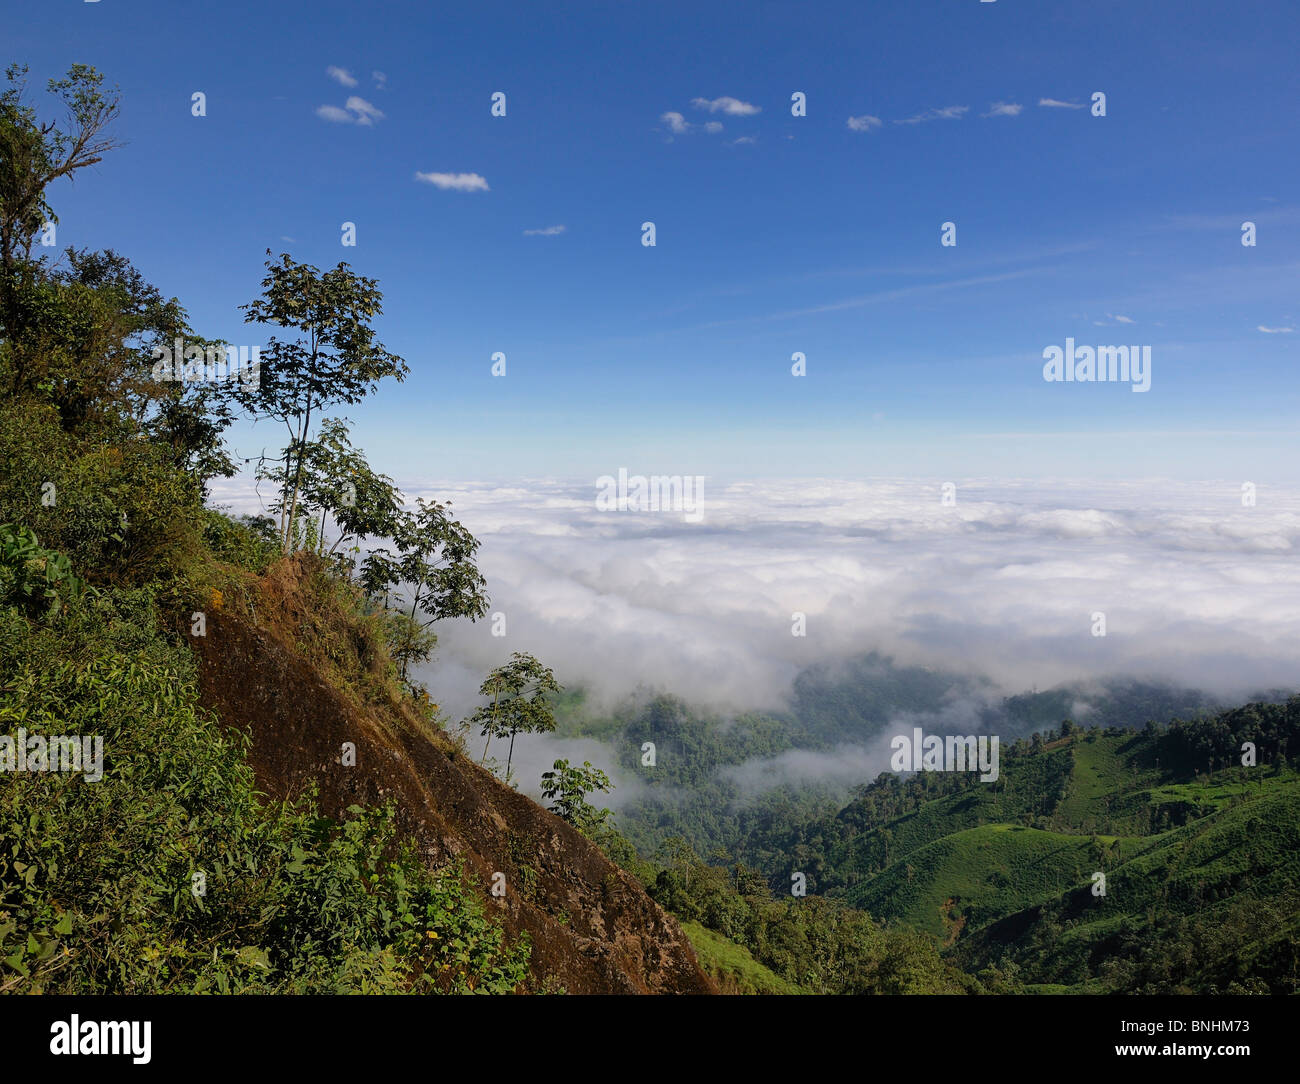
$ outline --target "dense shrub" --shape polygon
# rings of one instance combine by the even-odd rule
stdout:
[[[109,590],[103,598],[67,607],[56,625],[34,623],[10,606],[0,611],[0,734],[93,735],[103,738],[103,780],[89,783],[83,774],[0,771],[0,991],[125,993],[216,991],[260,992],[512,991],[525,976],[527,945],[508,945],[457,868],[430,874],[412,852],[397,845],[391,812],[354,809],[342,825],[317,815],[309,800],[294,806],[265,804],[258,796],[242,743],[197,706],[192,657],[161,637],[151,592]],[[202,875],[204,892],[194,892],[195,875]]]

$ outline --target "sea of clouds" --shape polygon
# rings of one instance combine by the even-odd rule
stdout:
[[[596,510],[594,485],[539,483],[507,488],[485,485],[414,487],[408,493],[450,499],[456,515],[482,540],[481,565],[492,593],[492,609],[505,615],[507,636],[494,639],[486,623],[448,623],[440,633],[442,695],[449,709],[459,697],[458,668],[477,680],[512,650],[533,651],[565,681],[617,699],[643,684],[716,708],[771,708],[783,705],[794,675],[806,664],[875,650],[909,662],[986,675],[1011,693],[1070,680],[1127,676],[1162,678],[1229,696],[1294,683],[1300,671],[1300,496],[1260,489],[1255,507],[1243,507],[1239,484],[969,483],[958,486],[955,505],[944,506],[938,483],[783,481],[706,487],[703,522],[689,524],[680,513]],[[805,638],[791,635],[794,613],[807,614]],[[1106,614],[1106,637],[1093,636],[1095,611]]]
[[[451,501],[453,512],[481,541],[480,564],[507,635],[492,637],[490,620],[440,623],[438,655],[421,676],[453,719],[472,710],[483,675],[515,651],[533,652],[568,686],[585,685],[598,702],[615,703],[640,688],[676,693],[694,705],[721,710],[784,707],[794,676],[807,665],[877,651],[907,663],[986,676],[1008,694],[1070,681],[1124,677],[1155,678],[1199,688],[1231,701],[1264,688],[1294,686],[1300,669],[1300,495],[1260,487],[1254,507],[1243,505],[1240,482],[1111,483],[972,481],[957,484],[955,504],[944,505],[940,482],[810,480],[705,484],[702,522],[688,522],[681,512],[599,511],[593,483],[423,484],[405,486],[405,494]],[[214,499],[240,511],[256,511],[248,490],[230,482]],[[527,742],[515,757],[542,763],[551,749]],[[806,637],[791,635],[795,613],[806,614]],[[1093,636],[1095,612],[1105,613],[1106,636]]]

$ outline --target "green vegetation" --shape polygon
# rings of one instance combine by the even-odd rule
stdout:
[[[597,809],[586,800],[586,795],[595,792],[609,793],[612,788],[607,774],[585,761],[581,768],[574,767],[565,759],[556,759],[551,770],[542,774],[542,792],[550,810],[585,834],[598,838],[607,825],[610,812],[607,808]]]
[[[762,875],[742,865],[727,868],[706,865],[681,845],[672,848],[672,867],[660,869],[649,886],[652,898],[687,922],[695,922],[736,946],[784,981],[813,994],[900,994],[973,992],[983,988],[941,958],[935,940],[905,926],[885,927],[862,912],[823,897],[773,897]],[[721,951],[715,941],[713,957]]]
[[[321,417],[331,405],[356,404],[407,366],[374,339],[381,292],[342,263],[326,273],[284,257],[273,261],[247,317],[288,331],[270,342],[256,381],[189,380],[188,362],[218,356],[225,345],[191,329],[186,312],[113,251],[33,258],[36,238],[53,215],[45,189],[110,151],[117,103],[94,70],[78,65],[48,88],[67,113],[63,123],[41,121],[16,68],[0,101],[0,992],[510,992],[526,977],[529,942],[509,940],[481,903],[486,890],[459,864],[430,870],[395,829],[395,810],[352,807],[341,820],[322,816],[312,797],[274,803],[256,790],[246,740],[204,709],[187,632],[196,618],[223,610],[276,625],[314,674],[355,705],[397,705],[412,726],[433,727],[440,711],[407,673],[434,650],[436,621],[488,612],[476,538],[437,501],[404,508],[398,489],[351,445],[346,419]],[[1138,683],[1027,694],[997,702],[981,682],[869,657],[800,674],[787,713],[697,714],[676,698],[654,695],[599,716],[532,656],[517,653],[482,683],[486,703],[469,720],[488,741],[516,734],[544,730],[602,740],[642,785],[613,821],[587,799],[612,787],[601,769],[557,759],[542,784],[552,810],[590,837],[684,922],[706,968],[726,989],[745,993],[1300,992],[1300,696],[1226,710],[1199,694]],[[783,775],[783,754],[860,749],[906,718],[941,718],[956,702],[968,707],[973,727],[1003,736],[1000,778],[983,785],[970,773],[885,774],[856,789]],[[258,469],[277,489],[270,517],[235,519],[205,505],[210,482],[235,470],[222,436],[239,410],[286,424],[290,442]],[[527,901],[542,893],[535,835],[511,833],[508,851]],[[179,338],[190,345],[161,378],[160,360]],[[1082,730],[1064,717],[1081,709],[1105,725]],[[384,542],[357,562],[365,539]]]
[[[756,961],[748,951],[698,923],[683,921],[680,925],[690,941],[705,972],[713,978],[723,993],[753,995],[790,995],[804,993],[799,987],[783,979],[768,968]]]
[[[940,938],[952,960],[974,975],[994,966],[1034,988],[1087,991],[1170,992],[1257,991],[1296,992],[1300,987],[1300,927],[1293,908],[1300,884],[1300,778],[1282,752],[1300,731],[1300,696],[1281,704],[1259,704],[1143,732],[1078,731],[1011,749],[997,784],[984,786],[968,775],[919,775],[903,782],[887,775],[870,787],[823,832],[834,841],[822,857],[823,889],[888,921],[900,921]],[[1241,765],[1247,741],[1270,759],[1255,766]],[[1196,774],[1201,759],[1219,766],[1213,774]],[[1105,895],[1095,890],[1097,873],[1105,876]]]
[[[1060,689],[995,700],[983,684],[958,675],[899,665],[872,653],[838,666],[811,666],[797,677],[788,712],[746,712],[730,716],[696,711],[674,695],[649,695],[599,715],[589,710],[581,689],[573,689],[556,703],[557,735],[593,739],[609,744],[613,761],[645,785],[620,808],[620,830],[641,854],[651,854],[670,836],[681,836],[701,855],[720,854],[768,871],[773,889],[781,892],[790,868],[804,871],[817,892],[843,886],[856,870],[824,866],[832,843],[840,834],[835,817],[856,794],[848,783],[787,774],[782,757],[808,751],[833,758],[847,749],[858,753],[897,731],[899,717],[944,719],[954,701],[969,704],[979,732],[1000,734],[1004,743],[1021,739],[1030,748],[1036,729],[1059,725],[1063,708],[1084,707],[1119,731],[1174,719],[1181,712],[1201,716],[1212,702],[1200,693],[1133,682],[1116,682],[1102,689]],[[934,817],[927,838],[932,840],[953,826],[944,817],[953,813],[962,827],[1039,815],[1047,791],[1064,786],[1071,770],[1066,757],[1032,767],[1053,777],[963,792],[961,812],[949,807]],[[896,800],[919,806],[916,790],[873,791],[872,808]],[[641,762],[645,742],[656,745],[656,764],[649,768]],[[991,806],[979,814],[967,806],[972,803]],[[867,808],[856,804],[851,817]]]
[[[515,737],[520,733],[538,733],[552,731],[556,725],[551,706],[552,698],[561,691],[552,671],[528,653],[515,652],[508,663],[494,669],[480,686],[480,695],[491,697],[491,702],[477,709],[466,721],[466,727],[478,726],[482,737],[486,738],[483,757],[486,761],[491,738],[509,736],[510,744],[505,777],[509,783]]]
[[[408,849],[395,846],[392,811],[351,810],[353,819],[338,825],[316,814],[309,800],[291,807],[266,804],[257,796],[242,744],[198,706],[192,655],[162,634],[153,592],[111,589],[93,605],[68,606],[57,623],[35,622],[7,603],[0,608],[0,734],[91,735],[103,740],[103,779],[90,783],[83,774],[4,771],[0,779],[0,989],[10,992],[290,992],[509,991],[522,979],[526,947],[506,945],[455,867],[431,875]]]
[[[376,530],[391,517],[395,490],[349,448],[345,426],[328,422],[313,435],[311,416],[329,402],[358,402],[382,378],[403,373],[404,363],[375,344],[367,321],[379,311],[379,290],[342,266],[324,275],[284,258],[270,267],[264,298],[250,306],[250,317],[299,330],[302,340],[272,344],[259,385],[154,378],[157,361],[178,337],[209,358],[221,345],[195,334],[177,300],[167,300],[118,254],[68,251],[61,266],[31,253],[47,218],[46,185],[92,164],[114,144],[105,133],[118,108],[94,70],[79,65],[49,87],[69,114],[65,126],[40,121],[16,68],[0,103],[0,572],[0,992],[128,993],[239,992],[510,992],[526,976],[529,943],[509,941],[481,901],[486,892],[457,864],[432,871],[396,832],[393,810],[352,807],[343,821],[321,817],[310,795],[294,803],[272,803],[255,789],[246,740],[201,707],[195,659],[184,638],[193,618],[231,603],[248,612],[266,596],[291,606],[302,655],[354,700],[400,697],[386,616],[321,545],[327,512],[344,538]],[[203,505],[210,479],[234,472],[221,435],[239,405],[288,422],[294,434],[279,474],[281,527],[263,518],[237,521]],[[478,586],[463,563],[450,581],[436,581],[440,614]],[[473,541],[446,522],[463,551]]]
[[[721,717],[694,712],[677,698],[656,695],[599,717],[588,711],[580,689],[559,703],[560,733],[607,742],[617,762],[644,785],[619,809],[619,832],[604,844],[667,908],[747,951],[782,978],[815,991],[881,991],[870,945],[905,932],[912,961],[934,961],[913,988],[1008,992],[1300,991],[1300,925],[1292,915],[1300,882],[1300,793],[1287,751],[1299,747],[1300,698],[1217,711],[1207,696],[1143,683],[1115,684],[1100,692],[1058,689],[987,704],[980,726],[1003,736],[1000,779],[985,785],[968,773],[923,773],[904,779],[887,772],[852,794],[767,772],[781,754],[802,748],[827,752],[882,735],[904,705],[937,713],[946,697],[980,692],[973,684],[869,656],[846,668],[813,668],[799,677],[790,713]],[[804,977],[793,959],[779,957],[754,925],[768,921],[809,927],[809,938],[839,945],[841,968],[834,979]],[[1085,707],[1105,725],[1082,729],[1058,713]],[[1255,743],[1260,765],[1242,765],[1244,742]],[[809,897],[790,897],[793,874],[804,877]],[[641,763],[644,742],[656,743],[656,764]],[[1106,896],[1093,896],[1094,872],[1106,877]]]
[[[363,560],[360,582],[372,597],[382,598],[384,606],[402,614],[402,620],[391,627],[399,635],[394,641],[394,651],[404,682],[411,662],[427,660],[436,640],[426,635],[434,622],[453,617],[468,617],[472,622],[486,614],[489,601],[485,591],[485,582],[474,561],[480,543],[465,527],[448,516],[449,505],[418,498],[415,511],[399,510],[386,533],[393,538],[396,553],[384,546],[373,547]],[[409,591],[409,611],[405,594]]]
[[[287,341],[272,335],[267,341],[265,360],[253,379],[230,380],[220,387],[253,417],[276,419],[287,427],[291,437],[276,479],[281,483],[281,539],[286,552],[292,550],[303,483],[310,477],[319,482],[321,461],[330,462],[320,443],[311,441],[313,416],[334,404],[356,404],[375,391],[380,381],[392,377],[401,382],[409,370],[404,361],[377,343],[371,321],[382,312],[382,297],[374,280],[354,274],[344,262],[325,273],[283,254],[278,261],[268,260],[261,296],[244,307],[247,322],[285,328],[297,336]],[[356,506],[358,494],[349,490],[346,501],[340,477],[337,489],[327,484],[314,486],[322,511],[337,511]],[[391,485],[380,509],[372,508],[375,533],[384,533],[397,509]],[[318,469],[304,476],[304,465],[313,459]]]

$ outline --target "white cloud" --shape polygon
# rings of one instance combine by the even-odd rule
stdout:
[[[377,90],[382,90],[386,89],[388,76],[383,71],[372,71],[371,77]]]
[[[676,135],[685,134],[697,130],[701,130],[709,134],[716,134],[722,132],[724,127],[721,122],[709,121],[697,126],[687,121],[682,113],[674,111],[662,113],[660,119],[668,128],[670,132]]]
[[[1107,313],[1107,317],[1121,324],[1133,324],[1136,322],[1133,319],[1126,316]]]
[[[353,123],[354,117],[344,109],[336,106],[328,105],[322,105],[316,109],[316,115],[328,121],[339,123]]]
[[[957,505],[944,508],[937,485],[903,481],[787,480],[726,485],[705,479],[703,524],[686,524],[679,516],[596,511],[594,484],[403,484],[406,495],[450,499],[456,516],[483,544],[478,558],[496,610],[509,615],[507,648],[486,622],[441,622],[436,661],[421,673],[444,710],[459,720],[478,702],[478,682],[513,650],[534,652],[565,685],[587,685],[601,703],[619,701],[642,684],[720,708],[780,708],[797,673],[807,665],[879,650],[899,661],[989,676],[1003,693],[1110,677],[1165,678],[1236,700],[1265,687],[1295,686],[1300,659],[1300,493],[1262,486],[1257,507],[1242,508],[1240,483],[997,482],[958,478]],[[215,482],[213,500],[241,511],[259,510],[250,479]],[[789,757],[771,770],[791,774],[818,768]],[[1107,613],[1107,637],[1091,636],[1092,612]],[[793,612],[807,613],[807,637],[791,637]],[[614,463],[593,465],[591,476],[617,470]],[[654,463],[628,467],[653,474]],[[870,749],[844,755],[869,759]]]
[[[556,759],[565,758],[575,765],[588,761],[606,772],[614,786],[612,793],[594,795],[591,800],[599,807],[605,806],[616,812],[626,805],[647,795],[649,789],[641,778],[616,762],[609,745],[590,739],[558,738],[549,734],[520,734],[516,740],[511,761],[511,775],[520,791],[545,805],[541,791],[541,774],[551,769]],[[491,756],[499,761],[498,777],[504,777],[507,759],[507,742],[493,742],[489,749]],[[476,757],[483,752],[485,740],[474,730],[469,746]],[[474,678],[476,684],[483,679],[481,675]]]
[[[344,86],[349,88],[357,86],[357,80],[348,70],[334,65],[327,67],[326,72],[327,76]]]
[[[566,231],[566,226],[562,225],[558,225],[537,229],[527,229],[522,232],[526,236],[556,236],[562,234]]]
[[[1017,116],[1023,111],[1023,106],[1019,104],[1001,102],[997,102],[992,104],[988,113],[983,114],[984,117],[1010,116],[1012,117]]]
[[[705,486],[704,523],[685,524],[679,516],[596,511],[594,485],[406,485],[406,494],[451,498],[458,518],[482,541],[481,564],[495,609],[509,614],[510,649],[535,652],[565,684],[589,684],[597,695],[619,699],[641,683],[719,707],[779,707],[795,674],[806,664],[878,650],[905,662],[986,674],[1009,692],[1098,677],[1158,676],[1228,695],[1294,683],[1300,659],[1300,496],[1274,489],[1252,509],[1241,508],[1239,483],[987,483],[958,481],[958,504],[942,507],[937,484],[814,480]],[[475,701],[477,682],[507,654],[484,622],[441,623],[438,661],[427,677],[439,703],[456,715]],[[808,637],[792,638],[790,614],[808,614]],[[1107,613],[1108,637],[1091,636],[1093,611]],[[604,463],[591,476],[617,468]]]
[[[1292,333],[1295,329],[1291,327],[1269,327],[1262,325],[1258,325],[1257,330],[1261,332],[1269,334]]]
[[[748,792],[759,792],[785,785],[796,785],[813,781],[851,787],[876,778],[881,772],[890,770],[892,755],[891,736],[897,728],[886,726],[883,733],[869,746],[853,745],[840,746],[827,754],[794,748],[771,758],[756,758],[722,768],[718,774]],[[931,725],[931,733],[940,729]]]
[[[715,113],[721,112],[727,115],[738,116],[748,116],[755,115],[761,111],[760,107],[729,96],[725,96],[710,100],[700,97],[694,98],[691,103],[693,107]]]
[[[368,101],[357,96],[350,96],[345,103],[345,108],[357,116],[357,123],[361,125],[371,125],[377,120],[384,118],[385,114]]]
[[[419,181],[430,184],[442,190],[447,190],[469,192],[490,190],[486,179],[477,173],[456,173],[422,172],[416,171],[415,178]]]
[[[751,145],[757,143],[757,138],[752,136],[742,136],[730,141],[729,145]]]
[[[847,127],[854,132],[867,132],[879,128],[883,126],[883,121],[878,117],[870,115],[861,115],[859,116],[850,116],[847,120]]]
[[[691,129],[691,125],[685,119],[682,113],[670,111],[661,115],[660,120],[668,126],[669,130],[675,134],[683,134]]]
[[[969,106],[952,106],[939,109],[935,109],[903,119],[894,121],[895,124],[916,124],[939,119],[959,119],[969,110]]]
[[[349,96],[343,109],[332,105],[323,105],[317,108],[316,114],[323,119],[337,123],[351,123],[363,126],[373,126],[377,120],[384,119],[385,114],[368,101],[357,96]]]
[[[1084,104],[1070,102],[1048,98],[1040,98],[1038,104],[1042,107],[1047,107],[1077,109],[1081,109],[1086,108]]]

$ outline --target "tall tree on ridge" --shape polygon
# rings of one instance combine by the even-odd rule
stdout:
[[[402,382],[409,371],[404,360],[377,343],[371,321],[382,312],[382,297],[375,280],[355,274],[344,261],[325,273],[310,265],[297,263],[286,253],[277,261],[268,260],[261,297],[241,308],[246,312],[245,321],[293,329],[301,334],[290,342],[273,336],[268,339],[257,382],[231,384],[235,399],[254,415],[280,419],[288,429],[290,442],[285,451],[285,490],[281,516],[281,538],[285,553],[290,550],[305,457],[308,453],[313,414],[339,403],[356,404],[375,391],[380,380],[391,376]]]

